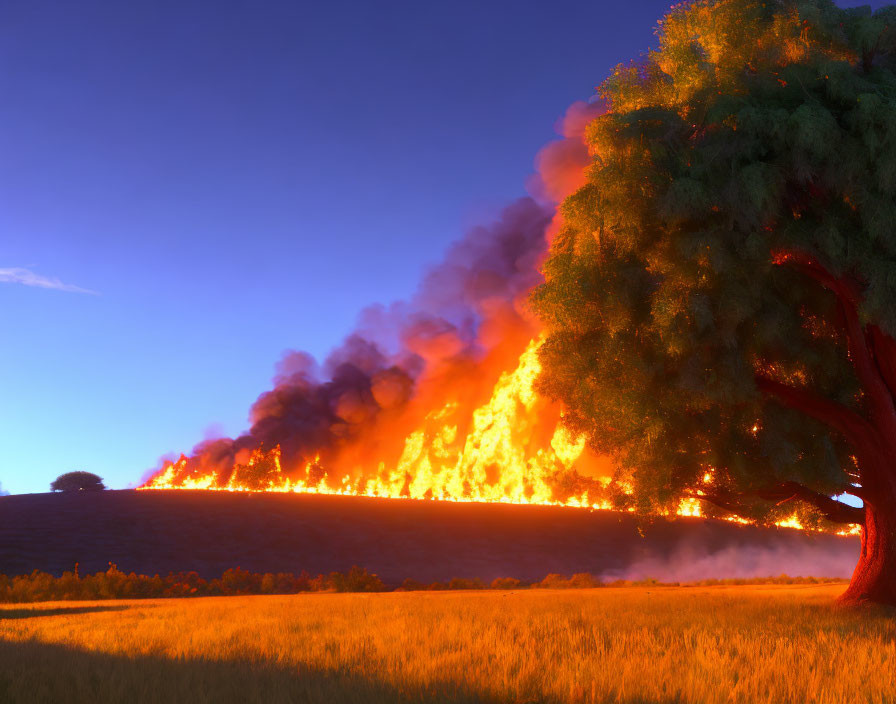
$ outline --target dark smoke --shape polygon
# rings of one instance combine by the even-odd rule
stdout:
[[[521,198],[504,209],[494,224],[476,227],[448,249],[442,262],[428,271],[413,299],[386,306],[373,306],[363,311],[356,330],[319,366],[308,353],[289,351],[277,365],[272,389],[261,394],[249,412],[250,430],[235,439],[219,438],[202,441],[193,450],[184,476],[216,470],[220,484],[226,483],[235,464],[245,464],[253,449],[281,447],[283,469],[287,472],[320,456],[323,463],[339,455],[344,449],[372,430],[384,416],[396,416],[419,391],[421,380],[463,377],[466,384],[478,364],[491,350],[516,335],[525,343],[534,331],[522,304],[526,294],[538,281],[538,260],[545,252],[545,232],[553,211],[530,198]]]
[[[441,263],[426,272],[412,300],[368,307],[361,313],[356,329],[320,366],[307,353],[290,351],[278,363],[271,390],[262,394],[250,409],[250,430],[236,439],[222,438],[204,440],[194,448],[183,477],[215,470],[220,484],[226,483],[235,464],[244,464],[253,450],[281,447],[283,468],[287,473],[319,456],[322,464],[335,469],[336,459],[363,438],[367,447],[388,445],[387,441],[372,438],[400,434],[399,428],[377,434],[375,429],[395,420],[417,403],[421,414],[443,403],[446,388],[472,404],[484,400],[476,391],[490,387],[511,357],[516,357],[538,330],[525,311],[525,296],[540,280],[539,265],[552,230],[558,226],[556,204],[584,183],[583,170],[591,160],[583,139],[587,124],[605,110],[599,102],[572,104],[554,127],[561,138],[546,145],[535,158],[536,172],[527,185],[532,197],[521,198],[505,208],[495,222],[474,228],[448,249]]]

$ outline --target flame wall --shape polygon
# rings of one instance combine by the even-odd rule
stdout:
[[[474,228],[448,249],[442,263],[426,272],[413,299],[363,310],[356,330],[319,366],[307,353],[289,352],[278,362],[273,388],[261,394],[250,410],[250,430],[239,437],[204,441],[174,462],[165,462],[141,488],[318,493],[459,501],[548,504],[610,509],[612,492],[630,492],[622,482],[611,482],[612,468],[607,459],[594,456],[579,438],[571,437],[562,426],[562,409],[537,395],[533,386],[540,370],[537,353],[540,342],[538,323],[526,312],[526,295],[540,280],[539,264],[562,217],[555,205],[583,185],[590,156],[582,137],[588,123],[604,109],[600,103],[576,102],[555,125],[561,138],[545,146],[536,157],[536,173],[527,185],[532,195],[507,205],[496,222]],[[684,499],[677,508],[678,515],[702,516],[700,500]],[[803,528],[796,516],[776,523],[783,527]],[[857,533],[857,525],[841,533]]]
[[[538,324],[526,313],[525,297],[540,278],[539,265],[556,218],[554,204],[581,185],[589,156],[581,134],[598,107],[576,102],[556,126],[562,138],[546,146],[535,159],[538,172],[528,186],[534,197],[523,198],[506,207],[496,222],[475,228],[448,249],[443,261],[424,275],[416,295],[409,301],[364,309],[357,328],[320,368],[307,353],[290,352],[279,362],[272,389],[261,394],[250,410],[250,430],[239,437],[204,441],[176,462],[166,462],[143,487],[317,492],[460,500],[607,505],[604,488],[608,480],[609,466],[585,451],[582,442],[568,436],[559,424],[560,409],[536,396],[532,385],[538,373]]]

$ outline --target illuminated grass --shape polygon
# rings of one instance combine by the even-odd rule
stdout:
[[[0,606],[0,702],[110,701],[135,702],[688,702],[892,702],[896,692],[896,614],[883,609],[846,611],[832,605],[841,585],[689,588],[636,588],[575,591],[339,594],[315,594],[121,602],[65,602]]]

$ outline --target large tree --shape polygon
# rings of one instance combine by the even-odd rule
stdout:
[[[533,294],[533,305],[546,326],[541,389],[566,404],[569,425],[587,435],[593,448],[616,458],[619,501],[644,510],[668,509],[688,497],[698,497],[711,508],[769,522],[799,511],[802,520],[862,525],[862,554],[844,599],[896,603],[896,98],[896,8],[841,10],[828,0],[706,0],[674,7],[659,25],[659,47],[632,64],[619,66],[599,90],[608,110],[588,126],[586,136],[592,158],[585,185],[561,205],[562,222],[544,267],[545,283]],[[844,493],[862,499],[863,509],[834,499]]]

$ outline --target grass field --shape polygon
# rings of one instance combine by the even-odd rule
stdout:
[[[396,702],[582,702],[675,703],[708,702],[896,702],[896,613],[885,609],[841,610],[832,604],[843,585],[682,588],[637,588],[558,591],[352,594],[315,594],[118,602],[62,602],[0,607],[0,702]]]

